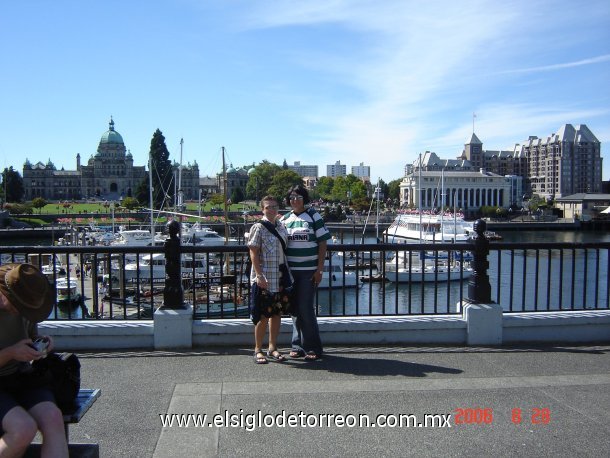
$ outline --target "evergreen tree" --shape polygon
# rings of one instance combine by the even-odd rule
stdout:
[[[172,186],[173,172],[171,161],[169,159],[169,152],[165,143],[165,138],[158,128],[154,133],[151,140],[150,153],[152,160],[153,207],[156,209],[161,209],[163,205],[168,206],[172,204],[174,191]],[[149,205],[149,177],[147,176],[138,187],[136,191],[136,196],[139,202],[144,205]]]
[[[244,199],[244,195],[243,190],[239,187],[233,189],[232,193],[230,198],[232,203],[235,204],[242,202]]]
[[[24,189],[23,180],[19,172],[15,171],[12,166],[7,169],[6,167],[2,173],[2,187],[5,192],[5,202],[21,202],[25,193]]]

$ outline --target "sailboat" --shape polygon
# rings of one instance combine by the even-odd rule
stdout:
[[[473,232],[472,225],[464,221],[463,215],[458,215],[454,208],[453,214],[447,213],[442,209],[440,215],[429,212],[424,213],[421,208],[422,197],[421,158],[421,153],[419,159],[419,210],[398,214],[394,221],[384,233],[391,243],[449,243],[464,242],[468,240]],[[463,251],[456,252],[459,259],[452,252],[398,251],[387,261],[385,270],[387,280],[398,283],[419,282],[441,282],[462,280],[471,274],[472,268],[466,264],[467,256]],[[444,187],[443,176],[441,173],[442,202],[444,205]]]

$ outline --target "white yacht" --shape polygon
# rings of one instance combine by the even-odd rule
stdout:
[[[140,259],[139,263],[135,262],[126,263],[124,271],[124,277],[126,281],[135,281],[139,278],[141,281],[150,282],[152,272],[153,281],[158,280],[164,280],[166,273],[166,259],[163,253],[144,254]],[[192,277],[193,269],[196,276],[217,272],[217,267],[212,265],[208,267],[205,256],[194,256],[185,253],[181,255],[181,269],[182,277],[187,278]],[[113,272],[113,276],[118,276],[119,272]]]
[[[398,214],[390,226],[383,232],[389,243],[441,243],[464,242],[470,239],[474,233],[473,228],[473,223],[465,221],[461,213],[451,213],[437,214],[413,210],[402,214]]]
[[[398,283],[442,282],[451,281],[467,280],[470,276],[473,270],[468,263],[463,263],[443,257],[443,253],[439,252],[435,260],[435,253],[425,253],[400,251],[390,259],[386,261],[385,269],[387,281]]]
[[[150,246],[154,243],[155,246],[163,246],[163,245],[167,237],[157,234],[152,237],[150,231],[142,229],[134,229],[132,230],[120,230],[116,239],[110,244],[117,246],[126,246],[130,247],[143,246]]]
[[[336,252],[332,252],[332,263],[328,253],[324,263],[324,271],[321,282],[317,287],[321,289],[338,288],[358,287],[359,286],[357,273],[353,271],[345,271],[343,267],[343,257],[338,255]]]
[[[190,226],[183,224],[182,233],[182,243],[185,245],[208,246],[236,245],[239,243],[237,239],[233,238],[228,238],[225,244],[225,238],[209,227],[200,225],[198,222]]]
[[[57,305],[61,307],[64,306],[75,306],[79,304],[83,296],[77,291],[77,281],[72,279],[68,282],[67,278],[61,278],[56,281],[55,285],[56,289],[56,293]]]

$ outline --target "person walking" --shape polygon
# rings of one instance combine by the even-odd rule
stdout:
[[[327,242],[331,237],[320,214],[309,206],[310,200],[307,189],[300,185],[296,185],[290,189],[286,196],[286,204],[291,206],[292,211],[281,218],[281,222],[286,228],[288,234],[287,253],[288,262],[295,281],[292,299],[292,312],[293,326],[291,358],[305,357],[306,361],[315,361],[322,357],[323,349],[314,305],[315,291],[322,279],[327,246]]]

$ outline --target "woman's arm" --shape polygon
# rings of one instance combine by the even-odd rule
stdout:
[[[29,339],[24,339],[10,346],[0,350],[0,367],[2,367],[9,362],[14,360],[16,361],[25,362],[39,359],[44,355],[31,346],[33,340]]]
[[[250,256],[252,264],[252,268],[256,276],[256,282],[259,287],[266,289],[268,286],[266,277],[264,275],[260,261],[260,247],[256,246],[250,246],[249,248]]]

